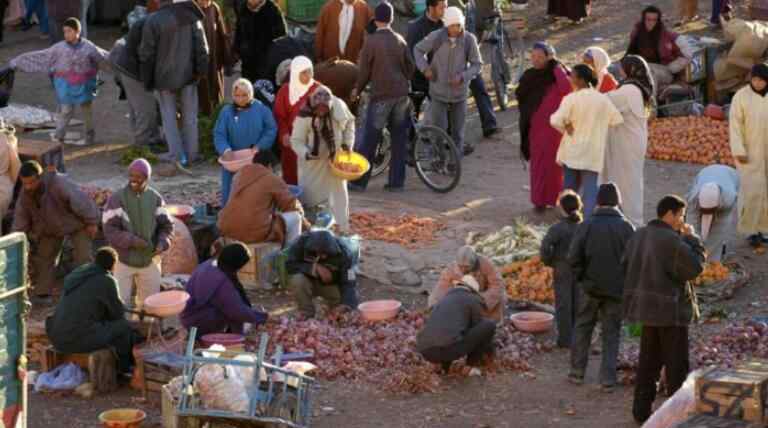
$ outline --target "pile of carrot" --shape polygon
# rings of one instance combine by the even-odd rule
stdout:
[[[727,121],[720,121],[702,116],[684,116],[652,119],[649,123],[649,143],[646,157],[651,159],[666,160],[699,164],[710,164],[719,163],[732,166],[734,163],[729,144],[729,129]]]
[[[354,232],[360,234],[364,239],[384,241],[401,245],[408,248],[414,248],[434,241],[436,233],[446,227],[443,223],[435,219],[427,217],[419,217],[411,215],[402,215],[394,217],[385,214],[370,212],[353,213],[350,217],[351,226]]]
[[[333,165],[339,170],[344,172],[353,173],[359,173],[363,172],[363,167],[360,165],[355,163],[337,162]]]
[[[694,281],[694,286],[705,286],[714,284],[726,280],[730,276],[731,270],[726,266],[719,262],[709,262],[705,264],[705,270]]]
[[[553,270],[543,264],[537,255],[526,260],[513,262],[502,267],[501,272],[507,286],[507,293],[510,298],[516,300],[521,300],[552,304],[554,300],[553,275]]]

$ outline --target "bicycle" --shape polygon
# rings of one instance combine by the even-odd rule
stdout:
[[[409,139],[407,143],[407,165],[414,168],[421,181],[429,188],[438,193],[446,193],[451,191],[459,184],[461,175],[461,157],[451,137],[443,130],[435,126],[420,124],[418,118],[420,114],[420,109],[412,108],[409,128]],[[371,174],[374,178],[387,170],[391,161],[390,138],[389,132],[385,129],[382,133],[382,139],[375,152],[371,167]],[[410,94],[412,105],[421,106],[427,97],[425,93],[415,92]],[[361,103],[359,114],[363,115],[368,103]]]
[[[490,50],[491,77],[493,82],[498,104],[501,110],[507,110],[509,102],[509,90],[511,86],[516,86],[524,71],[525,59],[525,49],[521,31],[513,26],[511,35],[505,27],[499,6],[493,15],[483,18],[486,30],[481,33],[480,46],[487,46]]]

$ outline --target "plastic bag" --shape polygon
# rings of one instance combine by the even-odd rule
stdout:
[[[35,392],[48,391],[74,390],[86,381],[86,375],[78,366],[73,363],[69,363],[59,366],[51,371],[39,375],[35,384]]]
[[[702,373],[704,369],[699,369],[689,374],[682,387],[659,408],[652,415],[641,428],[670,428],[687,419],[695,410],[695,381]]]
[[[200,368],[195,377],[194,382],[194,388],[199,394],[204,408],[242,413],[248,412],[249,402],[249,398],[245,387],[240,376],[233,367],[212,364],[208,364]]]

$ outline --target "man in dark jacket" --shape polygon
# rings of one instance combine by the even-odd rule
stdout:
[[[664,366],[669,395],[673,394],[683,385],[689,370],[688,324],[698,316],[698,308],[694,291],[690,282],[702,273],[706,254],[701,238],[695,235],[693,226],[685,223],[686,202],[678,196],[670,195],[660,201],[657,208],[657,218],[638,230],[628,244],[622,263],[626,274],[624,296],[624,316],[628,323],[642,323],[642,332],[633,408],[633,415],[636,421],[642,424],[650,417],[652,404],[656,396],[656,382]]]
[[[311,231],[304,234],[289,248],[286,264],[286,269],[289,276],[288,281],[288,287],[293,290],[300,313],[309,319],[315,316],[315,309],[313,298],[317,296],[322,297],[331,309],[341,303],[354,309],[357,307],[355,284],[355,275],[353,269],[353,258],[349,249],[328,231]]]
[[[57,351],[68,353],[88,353],[107,348],[115,349],[118,357],[118,370],[123,373],[128,373],[133,363],[133,347],[138,336],[124,317],[124,307],[119,297],[117,282],[112,274],[118,255],[112,248],[107,247],[98,250],[94,262],[79,267],[66,277],[64,283],[64,291],[53,315],[46,320],[46,333]]]
[[[147,90],[141,80],[139,65],[139,58],[138,51],[141,43],[143,30],[146,18],[142,18],[132,24],[127,34],[116,42],[109,56],[109,60],[125,92],[130,108],[130,119],[134,137],[134,144],[141,146],[149,146],[156,145],[161,143],[157,110],[157,101],[152,91]]]
[[[198,160],[199,151],[198,140],[198,96],[197,85],[200,78],[208,72],[209,51],[202,22],[204,14],[194,1],[186,1],[162,0],[158,11],[149,15],[144,25],[139,52],[141,80],[147,90],[155,90],[158,94],[165,138],[169,146],[169,153],[163,159],[184,165],[193,163]],[[177,101],[180,101],[183,129],[181,133],[177,124]]]
[[[242,77],[254,82],[262,79],[272,81],[274,77],[274,73],[270,75],[265,58],[275,40],[286,35],[286,23],[282,13],[272,0],[247,0],[240,8],[238,16],[234,38],[233,49],[234,54],[242,61]]]
[[[571,354],[571,371],[568,377],[571,382],[581,385],[586,370],[593,330],[599,319],[602,330],[602,360],[600,372],[600,381],[604,392],[611,392],[616,382],[616,365],[620,342],[621,324],[621,302],[624,285],[624,272],[621,266],[622,256],[635,229],[618,208],[621,202],[619,190],[612,182],[600,186],[597,197],[597,207],[592,217],[578,227],[570,248],[568,258],[573,270],[574,275],[580,283],[579,307],[577,312]]]
[[[391,134],[391,146],[392,158],[389,170],[389,178],[385,189],[394,192],[403,190],[405,180],[406,158],[406,143],[408,136],[410,116],[409,83],[415,68],[405,40],[391,29],[394,10],[388,2],[382,2],[375,9],[375,22],[377,29],[375,33],[367,37],[363,45],[359,60],[360,70],[356,88],[352,95],[354,99],[371,83],[371,95],[365,122],[365,140],[359,150],[372,163],[385,126]],[[356,184],[353,189],[362,190],[366,188],[371,173],[369,170]]]
[[[56,264],[65,237],[69,238],[73,248],[73,261],[76,267],[91,261],[91,251],[92,240],[97,235],[100,218],[100,213],[93,200],[76,185],[64,177],[54,172],[43,173],[42,167],[36,161],[27,161],[22,166],[19,173],[23,188],[15,208],[12,230],[26,233],[28,238],[32,242],[34,250],[31,260],[34,274],[33,285],[37,297],[46,299],[50,296],[55,278]]]
[[[63,27],[64,22],[70,18],[81,18],[81,0],[45,0],[48,18],[48,23],[51,46],[64,40]]]
[[[483,298],[479,293],[479,284],[471,275],[467,275],[439,301],[432,311],[423,329],[417,336],[416,350],[423,355],[426,360],[437,364],[441,364],[444,372],[448,371],[452,362],[465,356],[467,357],[467,365],[473,367],[470,375],[481,375],[478,367],[484,357],[493,355],[493,339],[495,331],[495,322],[484,317],[485,306]]]

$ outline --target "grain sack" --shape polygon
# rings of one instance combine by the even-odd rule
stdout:
[[[174,225],[171,248],[162,255],[162,271],[164,275],[183,274],[192,274],[198,263],[197,251],[193,240],[188,228],[183,222],[176,218],[172,217]]]

